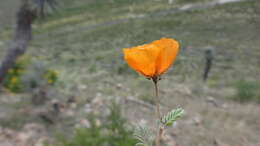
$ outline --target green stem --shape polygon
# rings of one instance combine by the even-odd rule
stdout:
[[[157,85],[158,81],[158,77],[154,77],[152,78],[155,88],[155,93],[156,109],[156,114],[159,121],[161,120],[160,106],[160,102],[158,90],[158,83]],[[156,146],[160,146],[161,136],[163,132],[163,128],[159,125],[157,128],[156,142]]]

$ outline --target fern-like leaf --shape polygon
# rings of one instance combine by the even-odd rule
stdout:
[[[171,126],[175,121],[181,117],[184,112],[185,111],[181,108],[176,108],[178,109],[174,109],[166,114],[166,115],[161,118],[161,123],[166,126]]]
[[[146,127],[142,126],[137,126],[134,132],[134,134],[135,138],[139,140],[139,144],[138,142],[135,146],[152,146],[153,140],[153,136],[150,130]]]

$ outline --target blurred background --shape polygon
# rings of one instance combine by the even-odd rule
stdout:
[[[167,146],[260,146],[260,30],[260,0],[72,0],[29,0],[26,6],[23,1],[11,0],[1,0],[0,5],[0,59],[1,63],[0,74],[0,146],[133,146],[137,141],[133,136],[133,130],[136,125],[145,125],[155,130],[154,90],[152,82],[139,75],[129,68],[123,59],[122,49],[150,42],[165,37],[173,38],[179,41],[181,45],[181,50],[174,64],[167,73],[163,75],[159,85],[162,110],[164,114],[173,108],[181,107],[185,109],[185,113],[181,119],[168,129],[163,137],[163,143]],[[15,15],[19,9],[20,13]]]

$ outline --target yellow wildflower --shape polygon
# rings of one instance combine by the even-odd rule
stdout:
[[[16,77],[12,77],[11,80],[11,84],[16,84],[18,82],[18,78]]]
[[[48,82],[48,84],[52,84],[53,82],[54,81],[50,79],[46,82]]]

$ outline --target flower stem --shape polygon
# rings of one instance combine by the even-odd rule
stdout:
[[[155,88],[155,93],[156,109],[156,114],[159,121],[160,121],[161,117],[160,108],[160,102],[158,92],[158,83],[157,85],[158,81],[158,77],[154,77],[152,78]],[[163,132],[163,126],[162,128],[159,124],[157,128],[156,141],[156,146],[160,146],[161,136]]]
[[[155,94],[156,108],[156,114],[158,119],[162,118],[161,117],[160,112],[160,102],[158,92],[158,86],[157,82],[158,82],[157,78],[158,77],[154,78],[153,79],[155,90]]]

